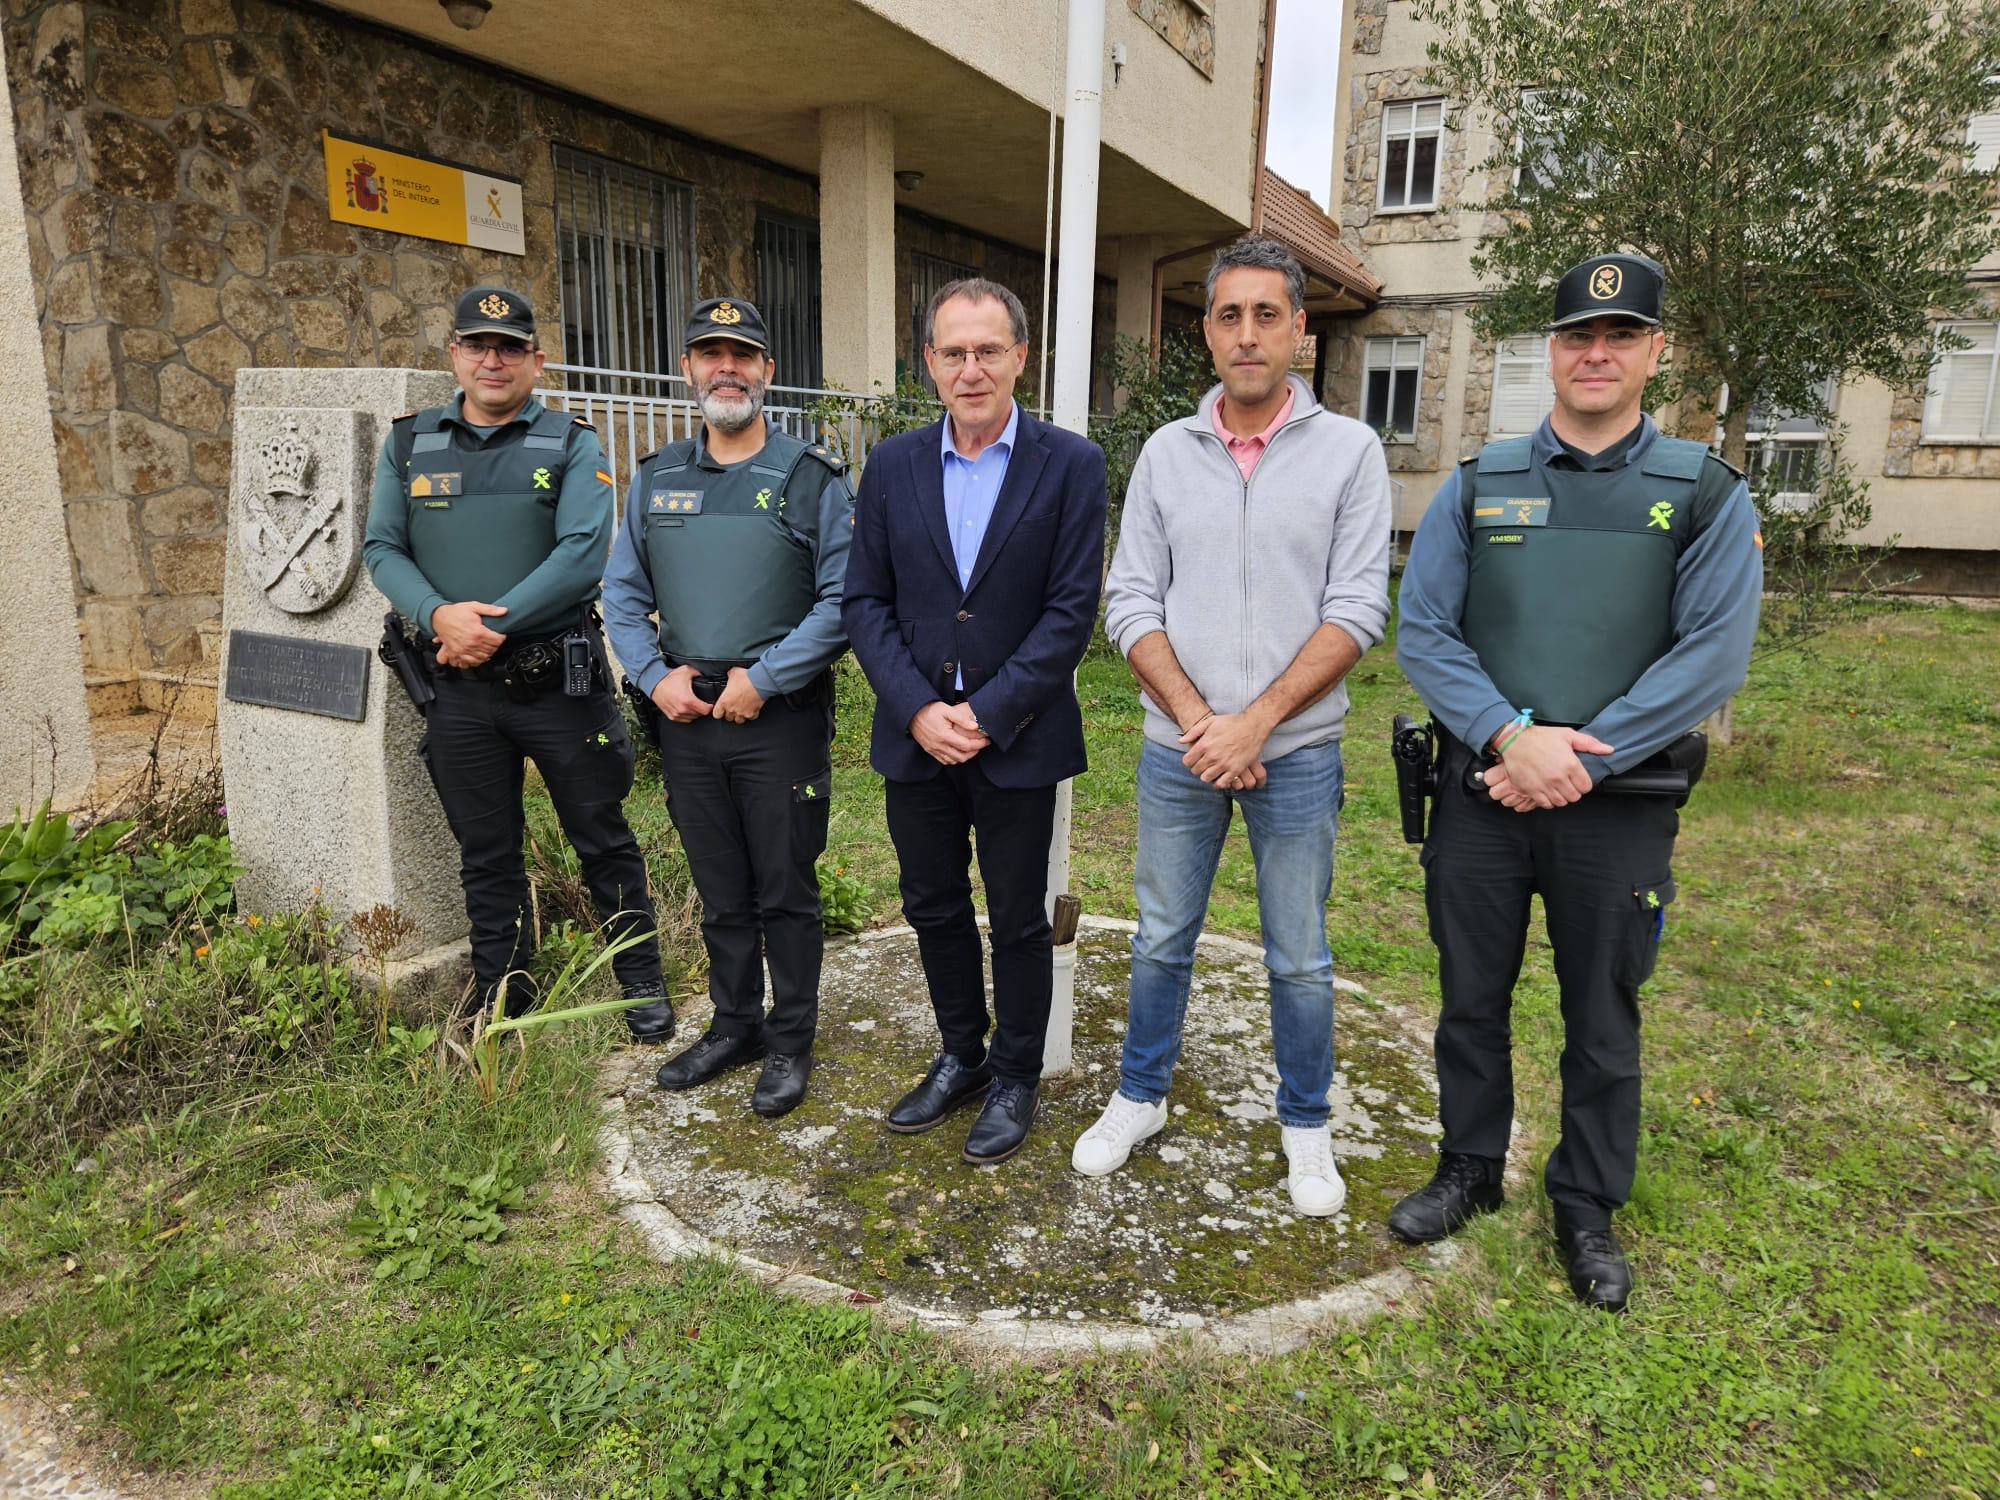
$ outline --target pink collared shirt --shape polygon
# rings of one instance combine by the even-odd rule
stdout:
[[[1212,423],[1238,467],[1246,485],[1274,434],[1289,418],[1293,410],[1296,392],[1288,389],[1285,402],[1262,433],[1246,438],[1236,436],[1224,424],[1222,414],[1223,399],[1218,398],[1212,410]]]

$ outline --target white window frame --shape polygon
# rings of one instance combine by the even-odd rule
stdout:
[[[2000,443],[2000,410],[1996,410],[1996,386],[2000,386],[2000,323],[1989,321],[1958,321],[1938,324],[1939,343],[1947,332],[1975,338],[1984,335],[1988,348],[1939,348],[1929,375],[1920,436],[1922,442],[1960,445]],[[1976,431],[1963,431],[1946,428],[1944,417],[1948,384],[1957,371],[1959,379],[1985,383],[1982,427]]]
[[[1434,212],[1438,205],[1444,150],[1444,98],[1387,101],[1383,106],[1378,173],[1377,211],[1383,213]],[[1420,202],[1413,197],[1418,143],[1427,138],[1434,141],[1431,175],[1426,197]],[[1390,150],[1399,139],[1407,144],[1401,187],[1403,202],[1389,203]],[[1427,127],[1422,124],[1427,111],[1435,111],[1435,122]]]
[[[1970,169],[1981,172],[1993,172],[2000,167],[2000,111],[1976,113],[1968,118],[1967,143],[1971,150]]]
[[[1759,486],[1763,474],[1775,464],[1799,454],[1811,454],[1810,488],[1772,491],[1769,502],[1775,509],[1797,511],[1807,510],[1819,501],[1825,477],[1824,460],[1829,450],[1830,434],[1815,416],[1781,411],[1773,405],[1751,408],[1746,431],[1746,465],[1753,490]],[[1820,384],[1819,395],[1829,411],[1835,407],[1839,380],[1830,378]],[[1715,441],[1720,444],[1730,401],[1729,387],[1724,384]]]
[[[1414,374],[1410,429],[1406,432],[1399,428],[1388,432],[1382,440],[1386,443],[1409,443],[1415,441],[1417,424],[1421,419],[1424,360],[1427,340],[1422,335],[1393,335],[1365,339],[1361,401],[1362,420],[1380,434],[1394,420],[1396,376],[1407,371]],[[1379,427],[1369,421],[1370,397],[1373,378],[1378,372],[1388,375],[1389,389],[1384,405],[1386,421]]]
[[[1549,358],[1549,340],[1544,332],[1527,332],[1503,339],[1495,346],[1493,379],[1489,416],[1489,438],[1532,435],[1553,407],[1553,383]],[[1540,382],[1534,421],[1525,426],[1503,425],[1502,390],[1506,371],[1532,370]]]

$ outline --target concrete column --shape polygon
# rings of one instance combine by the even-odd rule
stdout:
[[[1119,236],[1116,241],[1116,310],[1115,333],[1120,340],[1129,338],[1145,344],[1150,338],[1153,308],[1152,283],[1154,262],[1164,249],[1161,237],[1152,235]],[[1122,387],[1113,397],[1121,409],[1127,398]]]
[[[893,114],[877,105],[846,105],[820,110],[821,329],[826,385],[863,392],[893,389],[895,381],[895,147]]]
[[[1161,237],[1152,235],[1120,236],[1116,241],[1116,334],[1144,341],[1150,336],[1152,311],[1152,280],[1154,263],[1164,249]]]
[[[0,636],[10,665],[0,675],[0,822],[11,818],[17,806],[30,812],[46,797],[67,808],[87,798],[95,770],[66,525],[46,382],[44,354],[27,238],[9,79],[0,67],[0,495],[0,556],[7,559],[11,575],[0,593]]]

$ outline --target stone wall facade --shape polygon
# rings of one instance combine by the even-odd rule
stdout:
[[[5,0],[0,33],[15,99],[24,205],[87,669],[95,681],[199,667],[219,626],[235,373],[243,367],[444,367],[454,297],[482,280],[519,286],[534,299],[551,359],[561,360],[553,147],[570,146],[693,186],[697,295],[755,295],[754,219],[761,208],[817,219],[819,194],[813,178],[678,134],[311,6],[268,0]],[[329,220],[322,131],[522,179],[528,254],[514,257]],[[1039,303],[1040,256],[906,217],[899,220],[899,269],[908,273],[904,241],[982,267]]]
[[[1352,11],[1354,22],[1354,31],[1350,41],[1350,50],[1359,55],[1374,56],[1380,54],[1387,20],[1388,0],[1354,0]]]
[[[1439,153],[1436,204],[1430,209],[1382,211],[1378,207],[1378,184],[1381,164],[1384,105],[1439,97],[1426,82],[1423,69],[1405,68],[1360,74],[1350,85],[1350,131],[1341,148],[1340,168],[1343,182],[1340,216],[1343,237],[1360,248],[1425,241],[1457,241],[1461,236],[1459,207],[1465,199],[1472,170],[1466,133],[1458,127],[1462,107],[1447,100]]]
[[[1444,306],[1391,306],[1337,323],[1328,333],[1322,402],[1334,411],[1362,416],[1365,381],[1365,344],[1371,338],[1422,336],[1426,341],[1419,385],[1416,430],[1412,439],[1384,445],[1389,470],[1427,472],[1439,467],[1455,308]]]
[[[1190,64],[1212,81],[1214,76],[1215,56],[1214,18],[1206,9],[1187,0],[1128,0],[1129,9],[1156,32]]]
[[[1943,477],[2000,479],[2000,444],[1945,444],[1922,441],[1922,420],[1927,391],[1921,388],[1897,392],[1891,402],[1889,432],[1881,469],[1884,477]],[[2000,292],[1986,292],[1967,315],[1973,321],[2000,318]]]

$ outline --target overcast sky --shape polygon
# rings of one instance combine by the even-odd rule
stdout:
[[[1341,20],[1341,0],[1278,0],[1272,101],[1266,160],[1271,169],[1308,193],[1324,208],[1328,206],[1333,155],[1333,135]]]

